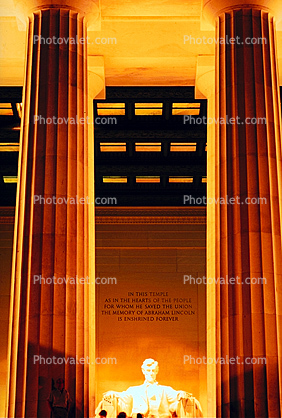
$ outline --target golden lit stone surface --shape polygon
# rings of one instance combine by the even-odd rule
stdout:
[[[208,285],[206,302],[207,316],[207,355],[214,358],[225,355],[266,356],[268,365],[212,365],[207,367],[207,389],[205,385],[205,368],[193,369],[192,377],[194,388],[198,385],[210,417],[281,417],[281,279],[281,126],[279,86],[281,82],[282,34],[276,30],[273,15],[279,21],[282,8],[279,0],[251,0],[247,2],[215,0],[167,1],[139,0],[87,2],[58,3],[24,2],[7,0],[0,8],[2,51],[0,62],[1,86],[22,85],[26,67],[25,102],[20,170],[19,206],[15,224],[17,244],[13,262],[13,306],[12,353],[9,416],[25,417],[43,416],[47,391],[40,386],[60,369],[43,367],[27,372],[33,354],[43,349],[47,352],[95,355],[95,288],[70,287],[55,289],[32,287],[29,280],[42,265],[44,273],[94,275],[94,208],[33,208],[31,202],[36,193],[59,197],[80,196],[94,196],[93,114],[90,110],[94,97],[105,98],[105,85],[126,86],[176,86],[195,85],[195,99],[208,98],[208,115],[212,117],[267,117],[268,125],[207,125],[207,195],[212,198],[235,193],[242,198],[260,195],[268,199],[267,205],[233,206],[207,205],[207,277],[258,275],[267,278],[268,284],[244,286]],[[108,271],[119,269],[125,284],[143,267],[139,280],[150,270],[149,261],[160,274],[155,276],[160,282],[164,272],[173,276],[178,268],[181,273],[188,258],[186,250],[166,251],[165,245],[176,245],[173,237],[174,229],[166,226],[167,236],[161,229],[155,234],[141,226],[134,231],[146,249],[143,254],[138,248],[130,254],[118,249],[105,251],[101,256]],[[97,391],[93,368],[79,367],[65,367],[66,384],[76,396],[77,414],[92,415],[96,405],[94,395]],[[62,36],[86,34],[86,19],[90,24],[88,48],[72,46],[43,48],[32,43],[32,36],[42,30],[46,36],[60,29]],[[53,116],[54,112],[60,116],[88,116],[91,122],[88,128],[41,126],[34,130],[29,118],[36,114]],[[225,45],[205,44],[195,39],[236,36],[265,36],[267,45]],[[132,245],[133,240],[130,228],[123,228],[123,238],[116,237],[118,229],[104,224],[103,237],[98,233],[98,244]],[[36,11],[30,18],[27,55],[25,29],[21,22],[23,10]],[[8,328],[4,309],[10,291],[1,288],[3,334]],[[0,375],[1,402],[5,395],[6,362]],[[202,30],[202,14],[216,25],[216,30]],[[201,338],[200,346],[190,344],[197,354],[205,352],[205,338]],[[117,380],[119,375],[106,370],[107,379]],[[151,243],[160,245],[161,251],[150,252]],[[189,232],[185,228],[182,235],[184,243],[189,241]],[[166,259],[167,265],[159,263],[160,253]],[[104,388],[100,371],[99,394]],[[197,328],[203,332],[204,317]],[[8,356],[3,348],[1,362]],[[179,368],[176,379],[184,378]],[[1,256],[9,256],[10,246]],[[129,327],[133,339],[135,327]],[[106,329],[100,333],[107,339]]]
[[[215,218],[215,277],[239,277],[242,282],[247,278],[264,278],[266,282],[232,285],[224,284],[215,286],[216,313],[215,317],[216,357],[223,356],[249,358],[266,358],[266,364],[246,364],[217,364],[216,382],[217,392],[217,416],[227,417],[232,415],[247,417],[275,417],[281,415],[281,403],[279,383],[281,376],[281,281],[282,277],[281,248],[281,130],[280,97],[276,59],[275,30],[274,18],[263,10],[245,8],[228,11],[219,15],[216,26],[218,38],[237,36],[241,39],[265,37],[267,43],[248,45],[244,42],[234,45],[219,43],[216,56],[216,117],[239,117],[239,122],[235,124],[217,124],[215,132],[215,197],[230,195],[239,197],[241,204],[229,205],[216,205]],[[256,199],[248,204],[245,199]],[[266,200],[258,202],[258,197]]]
[[[84,43],[68,44],[62,48],[58,45],[41,45],[33,41],[35,35],[86,38],[86,20],[75,11],[62,8],[52,8],[36,11],[29,19],[29,31],[24,96],[17,210],[15,224],[15,250],[13,258],[11,309],[11,343],[10,347],[11,365],[9,376],[9,393],[8,416],[45,417],[48,412],[46,408],[49,386],[39,383],[59,375],[64,377],[66,385],[76,401],[76,407],[84,416],[90,413],[92,401],[84,402],[94,394],[88,395],[91,366],[80,364],[69,364],[35,365],[34,356],[47,357],[51,354],[60,357],[76,356],[85,358],[95,351],[95,345],[90,346],[89,330],[94,330],[93,316],[89,311],[89,300],[93,300],[92,284],[85,286],[81,283],[60,285],[41,284],[35,279],[39,274],[43,277],[72,278],[87,278],[92,274],[94,233],[93,137],[88,136],[87,50]],[[46,121],[50,118],[79,118],[79,124],[37,122],[38,115]],[[58,204],[36,204],[38,197],[46,199],[56,199]],[[102,90],[102,79],[98,77],[100,81],[96,88],[96,94]],[[95,86],[90,83],[89,90],[94,97]],[[72,204],[71,199],[78,199],[82,204]],[[66,200],[67,204],[59,204],[59,199]]]

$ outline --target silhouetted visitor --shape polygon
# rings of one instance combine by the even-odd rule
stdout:
[[[56,382],[56,388],[52,390],[49,396],[48,401],[49,406],[52,412],[52,418],[67,418],[68,416],[69,409],[70,405],[70,398],[69,393],[64,387],[64,381],[62,378],[58,378]]]
[[[127,418],[127,416],[125,412],[120,412],[117,416],[117,418]]]
[[[137,413],[136,418],[143,418],[143,415],[141,413]]]
[[[101,410],[99,414],[100,417],[103,418],[101,417],[106,417],[107,415],[107,411],[105,410]]]

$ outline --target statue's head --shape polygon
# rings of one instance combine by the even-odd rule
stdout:
[[[153,383],[156,381],[156,377],[159,370],[159,367],[158,362],[153,359],[145,359],[141,367],[143,373],[146,381],[149,383]]]

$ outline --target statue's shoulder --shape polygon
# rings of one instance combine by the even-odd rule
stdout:
[[[126,392],[138,392],[144,388],[144,386],[142,383],[141,385],[133,386],[129,387]]]
[[[175,392],[173,388],[169,386],[163,385],[158,384],[156,387],[156,388],[158,392],[167,393]]]
[[[158,385],[158,387],[163,389],[164,390],[173,390],[173,388],[169,386],[163,385]]]

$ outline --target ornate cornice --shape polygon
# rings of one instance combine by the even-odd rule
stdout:
[[[22,86],[1,86],[0,89],[0,98],[1,102],[15,102],[19,103],[22,102]]]
[[[206,224],[206,208],[204,207],[143,207],[128,207],[110,208],[100,207],[95,209],[95,216],[96,224]]]
[[[14,224],[15,210],[15,208],[13,207],[0,207],[0,224]]]
[[[206,220],[205,217],[158,217],[150,216],[142,217],[138,216],[134,217],[103,217],[95,216],[95,224],[206,224]]]
[[[105,129],[101,128],[95,129],[95,139],[106,139],[110,138],[125,139],[172,139],[193,139],[206,140],[206,131],[202,129],[193,130],[188,127],[185,131],[185,129],[180,130],[175,129],[167,130],[137,130],[123,129],[119,130],[111,129]]]
[[[96,207],[95,212],[95,223],[98,224],[206,224],[206,207],[115,207],[117,208],[109,207]],[[0,207],[0,224],[14,224],[15,207]]]

